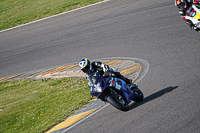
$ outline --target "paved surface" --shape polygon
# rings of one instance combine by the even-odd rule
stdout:
[[[86,57],[90,59],[95,59],[113,57],[123,57],[138,58],[146,60],[149,64],[149,70],[145,76],[138,84],[144,93],[145,97],[144,102],[131,104],[131,110],[127,112],[122,112],[117,110],[110,105],[70,129],[66,132],[75,133],[80,132],[84,133],[93,132],[100,133],[104,132],[149,133],[162,132],[169,133],[199,133],[200,129],[200,103],[200,93],[199,89],[200,83],[199,70],[200,62],[200,42],[200,34],[190,30],[179,15],[177,9],[174,5],[172,0],[153,0],[149,1],[143,0],[111,0],[105,3],[68,14],[9,31],[0,33],[0,78],[6,77],[43,68],[76,62],[77,63],[81,58]]]

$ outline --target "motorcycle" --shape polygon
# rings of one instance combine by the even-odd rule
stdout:
[[[92,86],[91,90],[91,95],[97,97],[97,98],[102,100],[102,101],[110,103],[113,106],[118,109],[122,111],[127,111],[129,110],[129,106],[128,104],[132,101],[138,102],[142,101],[144,96],[143,95],[142,91],[136,86],[129,88],[129,87],[123,80],[109,76],[105,76],[101,75],[97,72],[95,77],[96,81],[94,82],[94,86]]]
[[[194,26],[194,27],[198,28],[195,30],[199,31],[200,29],[200,6],[198,5],[194,5],[194,4],[186,10],[186,15],[185,19],[190,21],[190,23],[191,21]]]

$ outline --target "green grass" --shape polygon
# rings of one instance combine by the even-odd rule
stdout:
[[[89,90],[87,86],[87,80],[80,78],[63,78],[61,79],[54,79],[32,80],[25,79],[2,82],[0,82],[0,133],[34,133],[43,132],[47,130],[54,125],[60,122],[70,115],[74,113],[75,110],[82,108],[84,104],[88,103],[91,97]]]
[[[103,0],[0,0],[0,30],[6,29],[11,27],[19,25],[25,23],[33,21],[39,19],[49,16],[50,16],[67,11],[80,7],[94,3],[101,1]]]

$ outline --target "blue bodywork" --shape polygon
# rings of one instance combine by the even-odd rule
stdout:
[[[114,88],[112,89],[121,91],[124,97],[128,104],[131,101],[129,100],[133,100],[135,96],[131,89],[125,85],[127,84],[122,80],[117,78],[116,78],[108,76],[104,77],[106,76],[100,76],[98,72],[96,74],[96,80],[93,87],[89,86],[87,87],[90,87],[90,92],[92,96],[96,96],[96,97],[101,99],[101,100],[105,101],[104,97],[102,98],[101,96],[103,93],[105,96],[109,94],[104,94],[106,93],[111,91],[106,91],[107,89]]]

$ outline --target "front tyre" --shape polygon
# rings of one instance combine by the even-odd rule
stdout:
[[[110,95],[106,98],[107,102],[108,102],[113,106],[118,109],[122,111],[128,111],[129,110],[129,106],[127,102],[125,101],[126,100],[120,99],[124,101],[122,102],[117,99],[116,99],[111,95]]]

